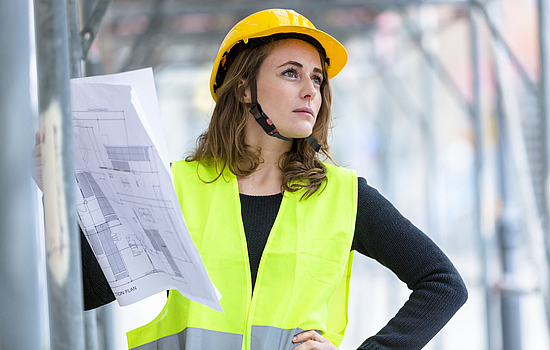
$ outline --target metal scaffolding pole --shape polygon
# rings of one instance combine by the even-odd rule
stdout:
[[[510,159],[510,144],[507,129],[507,121],[504,115],[503,97],[499,88],[497,100],[497,121],[499,133],[498,156],[499,191],[501,196],[502,208],[500,215],[497,221],[497,231],[500,248],[501,261],[504,279],[504,286],[501,290],[502,349],[506,350],[521,350],[521,322],[520,293],[518,289],[517,276],[518,250],[521,244],[521,229],[519,209],[516,203],[514,193],[514,184],[511,179],[513,171],[512,164],[506,159]]]
[[[82,76],[81,70],[82,50],[80,31],[80,16],[78,2],[77,0],[67,0],[67,19],[68,27],[69,49],[70,73],[70,78],[78,78]],[[84,313],[85,345],[86,350],[99,350],[98,328],[96,314],[95,310],[91,310]]]
[[[472,6],[474,6],[479,10],[486,22],[491,32],[493,38],[502,48],[506,53],[512,63],[513,64],[526,87],[534,94],[537,95],[538,91],[537,87],[531,80],[526,70],[523,66],[520,61],[513,52],[510,47],[504,39],[501,33],[497,26],[492,19],[485,5],[477,1],[472,1]]]
[[[422,103],[426,120],[425,124],[426,128],[422,128],[422,132],[425,150],[424,154],[426,158],[427,167],[425,180],[426,198],[426,211],[427,232],[434,240],[441,244],[442,234],[438,220],[441,216],[439,211],[442,211],[441,207],[438,202],[437,194],[438,186],[440,182],[440,175],[437,165],[437,143],[435,131],[436,129],[436,121],[434,113],[434,103],[436,91],[435,87],[435,78],[431,73],[431,68],[426,60],[422,60],[421,64]],[[433,22],[437,23],[437,13],[433,13],[434,9],[424,10],[420,7],[418,10],[420,27],[423,29],[429,26]],[[436,44],[433,36],[429,36],[422,30],[421,44],[424,49],[433,50]],[[438,342],[436,347],[441,349],[440,336],[436,341]]]
[[[444,214],[445,206],[438,202],[438,192],[441,179],[439,168],[437,166],[437,130],[436,117],[434,111],[435,101],[438,97],[436,92],[435,85],[437,78],[432,74],[430,64],[427,60],[421,60],[420,67],[423,105],[426,127],[421,130],[423,142],[425,160],[426,164],[425,189],[426,198],[425,207],[428,235],[438,243],[444,247],[447,234],[441,227],[439,220]],[[438,26],[437,12],[434,8],[418,7],[420,36],[419,40],[422,51],[436,51],[437,47],[437,40],[434,36],[426,35],[425,29],[431,26]],[[438,333],[431,342],[435,350],[441,350],[445,348],[443,340],[443,333]]]
[[[40,308],[39,265],[39,246],[35,228],[33,195],[32,191],[30,154],[33,146],[30,70],[31,60],[30,5],[28,1],[1,1],[0,6],[0,68],[0,115],[2,119],[2,126],[0,130],[0,161],[2,165],[0,169],[0,233],[0,349],[44,349]]]
[[[501,211],[497,223],[497,229],[503,274],[503,285],[501,289],[501,313],[503,350],[518,350],[522,349],[521,310],[520,299],[523,292],[518,273],[519,261],[519,250],[525,237],[523,225],[527,224],[533,238],[539,236],[533,233],[541,230],[536,219],[536,207],[532,188],[522,132],[521,115],[508,64],[506,51],[502,42],[495,40],[493,44],[497,81],[497,122],[499,130],[499,162],[498,170],[500,178]],[[501,17],[500,10],[497,3],[491,3],[492,13],[498,23]],[[523,214],[526,220],[521,220]]]
[[[371,8],[381,10],[423,6],[453,6],[457,8],[466,8],[470,5],[470,0],[347,0],[345,1],[297,1],[291,2],[289,6],[299,13],[306,13],[312,11],[322,11],[336,9]],[[178,1],[170,1],[163,9],[161,14],[167,16],[178,16],[186,14],[207,13],[219,13],[235,15],[239,15],[251,13],[265,9],[265,2],[249,2],[245,1],[237,2],[197,2],[193,3]],[[146,16],[151,16],[152,10],[132,10],[129,12],[127,8],[120,7],[112,13],[116,17],[121,15],[126,16],[129,14],[135,17]]]
[[[117,348],[116,333],[115,315],[115,311],[116,303],[111,303],[101,307],[97,309],[96,314],[97,318],[98,330],[99,335],[98,340],[99,344],[98,345],[100,350],[112,350]]]
[[[550,75],[548,45],[548,33],[549,29],[548,22],[550,7],[547,0],[538,0],[539,40],[540,68],[539,96],[540,116],[544,132],[545,152],[544,167],[546,176],[544,194],[545,192],[545,211],[542,215],[545,235],[545,240],[546,258],[550,257],[550,238],[547,236],[550,231],[550,202],[549,198],[550,170]],[[550,293],[549,295],[550,286],[547,285],[542,287],[548,325],[550,325]],[[549,276],[541,282],[548,284]],[[549,263],[548,258],[546,263]]]
[[[514,201],[521,201],[520,204],[508,204],[503,198],[503,227],[500,233],[503,243],[501,252],[505,255],[509,255],[509,259],[504,256],[503,267],[506,273],[505,285],[502,296],[510,301],[519,294],[527,291],[519,285],[520,280],[515,272],[514,264],[518,262],[515,253],[519,244],[517,237],[528,238],[529,252],[536,264],[541,278],[540,287],[547,296],[548,278],[548,258],[544,249],[545,235],[537,211],[537,207],[524,138],[522,131],[521,117],[522,113],[514,87],[512,83],[511,72],[507,63],[505,49],[502,43],[497,41],[494,46],[498,80],[500,103],[505,111],[498,114],[505,117],[503,133],[506,138],[507,160],[511,164],[513,171],[509,176],[514,175],[514,181],[508,180],[512,185],[517,186],[517,190],[512,192]],[[506,307],[503,300],[503,313],[508,311],[512,312],[503,321],[503,340],[514,346],[517,340],[506,338],[512,335],[515,329],[519,334],[519,311],[511,302]],[[520,218],[516,212],[521,207],[522,221],[527,230],[521,231]],[[496,18],[500,17],[498,8],[493,7]],[[511,348],[505,345],[504,350]],[[507,209],[508,205],[512,209]]]
[[[80,16],[77,0],[67,0],[67,16],[68,30],[69,46],[70,68],[70,78],[78,78],[82,76],[81,70],[82,48],[81,41],[79,20]]]
[[[92,68],[97,70],[97,64],[90,64],[87,59],[88,57],[88,51],[97,35],[101,22],[112,0],[99,0],[95,5],[89,1],[84,1],[80,2],[81,7],[79,12],[79,2],[76,0],[68,0],[68,12],[69,50],[70,56],[71,78],[78,78],[84,75],[93,75]],[[113,305],[107,305],[98,310],[90,310],[84,312],[84,319],[86,346],[86,350],[98,350],[102,349],[107,350],[115,349],[114,321],[112,309]],[[82,64],[85,60],[85,73],[82,74]],[[82,18],[86,23],[81,29]]]
[[[482,117],[480,107],[481,100],[480,95],[479,66],[478,41],[477,23],[475,22],[474,9],[470,8],[469,20],[470,28],[470,48],[473,83],[472,100],[471,104],[472,116],[475,134],[475,208],[475,217],[474,224],[477,232],[478,250],[479,259],[481,263],[481,272],[484,294],[485,313],[486,341],[487,350],[495,349],[493,338],[495,339],[493,324],[491,320],[493,313],[490,301],[492,295],[489,284],[488,271],[487,244],[483,234],[481,213],[483,172],[483,160]]]
[[[86,345],[86,350],[99,350],[100,348],[98,326],[96,311],[94,310],[84,312],[85,337]]]
[[[411,21],[406,21],[406,25],[405,27],[411,40],[419,49],[428,64],[438,76],[443,84],[449,89],[449,91],[455,98],[460,107],[469,115],[473,114],[470,103],[469,103],[459,87],[441,61],[437,56],[425,48],[422,44],[422,30],[417,24]],[[405,17],[403,12],[401,12],[401,18]]]
[[[46,233],[46,246],[51,348],[57,350],[84,350],[83,308],[79,233],[77,227],[74,181],[74,172],[72,146],[73,141],[71,120],[69,76],[70,72],[67,19],[67,0],[35,0],[36,39],[37,43],[40,126],[42,133],[42,163]]]
[[[94,7],[92,9],[92,3],[89,1],[84,1],[83,6],[83,13],[86,20],[85,24],[81,31],[81,46],[82,50],[81,55],[84,60],[87,60],[89,50],[92,44],[96,37],[102,20],[106,13],[108,8],[112,1],[113,0],[98,0]]]

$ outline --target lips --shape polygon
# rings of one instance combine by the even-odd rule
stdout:
[[[292,111],[298,113],[306,113],[310,115],[312,117],[314,117],[313,110],[311,108],[307,107],[301,107],[303,108],[299,108]]]

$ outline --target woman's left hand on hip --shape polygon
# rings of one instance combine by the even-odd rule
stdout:
[[[338,348],[329,340],[313,330],[309,330],[298,334],[293,338],[292,342],[295,343],[305,342],[293,348],[292,350],[338,350]]]

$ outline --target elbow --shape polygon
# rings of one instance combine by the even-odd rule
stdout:
[[[468,291],[466,286],[464,282],[463,281],[462,290],[462,305],[465,304],[468,299]]]
[[[450,311],[456,312],[459,309],[465,304],[468,298],[468,289],[463,279],[457,270],[453,268],[438,276],[438,288],[441,300],[445,300]]]
[[[468,290],[466,285],[464,281],[458,272],[455,272],[457,273],[453,275],[452,284],[451,282],[452,288],[452,293],[454,296],[453,300],[456,300],[457,305],[457,309],[461,307],[465,304],[468,299]]]

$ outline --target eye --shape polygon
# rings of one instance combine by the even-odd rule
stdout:
[[[293,78],[296,78],[298,74],[296,70],[297,69],[291,68],[287,69],[282,73],[282,75]]]
[[[311,78],[314,83],[315,84],[320,86],[321,84],[322,86],[323,79],[324,78],[318,75],[315,75]]]

